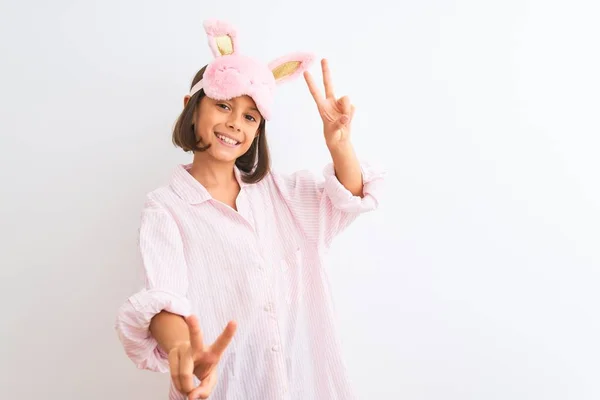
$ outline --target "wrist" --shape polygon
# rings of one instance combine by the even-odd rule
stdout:
[[[170,344],[167,350],[167,353],[169,353],[175,349],[181,348],[184,347],[191,347],[191,342],[188,340],[179,340],[181,341],[176,341]]]
[[[332,156],[345,155],[353,152],[353,148],[352,144],[349,139],[344,139],[346,140],[331,142],[333,143],[326,143],[328,149]]]

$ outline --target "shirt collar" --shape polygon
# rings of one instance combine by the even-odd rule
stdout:
[[[212,197],[206,188],[191,175],[189,171],[190,171],[192,164],[179,164],[174,170],[171,177],[170,185],[177,195],[185,201],[191,204],[198,204],[206,201],[212,199]],[[234,165],[234,174],[242,190],[248,183],[243,182],[239,168]]]

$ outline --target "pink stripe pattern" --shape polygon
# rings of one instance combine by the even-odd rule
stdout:
[[[241,190],[236,202],[237,211],[213,198],[189,172],[191,164],[176,166],[169,183],[148,194],[141,214],[139,245],[145,281],[143,289],[129,297],[118,311],[115,327],[126,354],[138,368],[165,373],[169,370],[167,357],[148,331],[151,318],[162,310],[185,316],[193,313],[198,316],[205,341],[211,344],[230,320],[236,320],[238,328],[219,365],[218,382],[210,399],[281,400],[346,400],[356,398],[347,375],[335,326],[335,317],[324,259],[333,239],[347,228],[360,214],[377,208],[384,176],[383,170],[366,164],[361,165],[364,185],[363,197],[353,196],[336,178],[332,163],[323,170],[323,180],[305,170],[284,176],[271,171],[260,183],[248,184],[241,182],[239,169],[235,171]],[[168,399],[185,400],[171,383]]]

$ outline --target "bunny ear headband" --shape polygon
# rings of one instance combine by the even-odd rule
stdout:
[[[313,55],[308,53],[292,53],[276,59],[267,64],[249,57],[240,53],[236,30],[226,22],[215,20],[204,21],[204,28],[208,37],[209,46],[215,58],[207,67],[201,80],[190,89],[190,97],[203,88],[207,96],[216,100],[225,100],[244,95],[248,95],[253,99],[264,119],[268,121],[271,117],[271,109],[276,86],[299,76],[311,65],[314,59]]]

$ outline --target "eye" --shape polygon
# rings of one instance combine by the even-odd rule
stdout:
[[[256,122],[256,119],[251,115],[246,115],[246,117],[249,121],[254,122]]]
[[[217,106],[217,107],[221,108],[225,110],[229,110],[231,108],[226,104],[222,103],[218,103]]]

